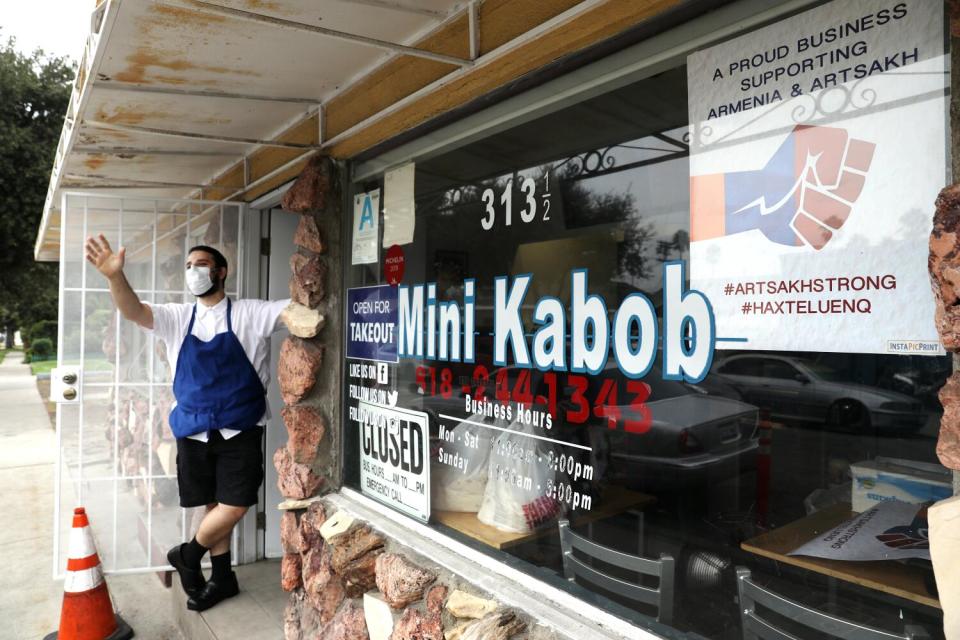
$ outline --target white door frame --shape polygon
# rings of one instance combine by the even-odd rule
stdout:
[[[191,240],[191,225],[196,217],[220,212],[220,241],[224,241],[225,211],[237,214],[237,274],[235,294],[241,297],[257,285],[244,268],[252,253],[244,239],[250,228],[246,203],[176,198],[156,198],[75,191],[62,193],[58,346],[58,371],[68,364],[78,373],[77,398],[57,403],[57,454],[53,524],[53,578],[62,578],[65,564],[64,534],[69,530],[62,507],[75,503],[99,513],[90,519],[93,530],[101,532],[100,546],[111,545],[101,550],[105,573],[142,573],[170,569],[162,552],[155,554],[154,545],[176,542],[171,535],[164,541],[155,532],[153,492],[156,483],[173,479],[153,466],[154,448],[155,390],[171,383],[155,379],[155,340],[148,335],[140,346],[141,359],[124,362],[121,345],[122,332],[129,329],[114,306],[112,313],[114,339],[113,374],[106,370],[83,372],[87,361],[85,328],[89,295],[106,296],[105,282],[88,282],[89,267],[83,259],[83,239],[99,230],[88,227],[89,215],[95,213],[104,219],[97,224],[116,225],[116,235],[110,232],[118,246],[130,241],[124,238],[124,226],[138,227],[141,235],[138,252],[149,252],[147,279],[133,282],[155,302],[158,295],[178,294],[182,291],[167,291],[158,286],[157,242],[174,231],[158,236],[159,216],[175,214],[185,219],[174,224],[184,227],[184,252]],[[122,467],[117,447],[120,423],[127,418],[121,414],[120,389],[140,387],[150,406],[143,428],[149,434],[146,446],[148,451],[145,475],[128,475]],[[104,394],[104,389],[112,390],[113,453],[98,451],[101,458],[90,459],[82,444],[94,431],[92,425],[86,425],[83,400],[88,387],[91,394]],[[126,486],[130,480],[148,484],[146,523],[131,524],[132,507]],[[118,555],[118,545],[129,543],[129,536],[140,536],[140,526],[145,528],[148,546],[142,562]],[[79,324],[79,351],[64,358],[69,347],[64,336],[67,321]],[[234,543],[238,562],[249,561],[251,545],[243,545],[243,528],[235,531]],[[74,478],[62,476],[69,444],[74,460]],[[180,539],[188,535],[185,509],[179,509]],[[135,371],[134,378],[120,380],[121,362]],[[68,292],[79,297],[78,308],[66,309]],[[65,414],[67,403],[78,406],[68,424]],[[80,224],[71,232],[68,222],[72,215],[80,215]],[[88,382],[84,373],[100,375],[102,381]],[[77,278],[76,268],[80,270],[79,280],[68,287],[67,278]],[[99,410],[111,405],[96,402],[90,406]],[[84,475],[87,467],[95,469],[94,475]],[[112,499],[112,513],[103,505]],[[134,203],[137,209],[132,212],[126,203]],[[124,513],[119,512],[122,497]],[[78,443],[74,453],[71,442]],[[85,483],[93,483],[87,491]]]
[[[267,514],[274,514],[277,506],[267,503],[267,486],[276,484],[276,470],[272,463],[272,444],[277,438],[270,437],[281,433],[285,440],[286,434],[280,415],[282,404],[271,402],[271,416],[266,427],[263,440],[264,454],[264,482],[260,490],[258,505],[258,516],[264,524],[263,528],[257,528],[255,519],[251,527],[245,520],[243,533],[247,538],[256,540],[256,554],[254,560],[277,557],[267,547],[267,536],[279,536],[279,531],[270,531],[272,518]],[[292,186],[293,180],[254,200],[247,206],[251,222],[250,227],[257,226],[256,235],[251,231],[245,240],[249,246],[256,246],[257,250],[247,255],[256,254],[256,260],[248,260],[247,269],[256,270],[257,287],[248,293],[264,299],[270,297],[269,284],[269,275],[270,255],[261,255],[261,243],[271,241],[271,211],[279,207],[283,194]],[[276,360],[279,348],[278,340],[274,339],[271,357]],[[275,391],[278,384],[274,370],[270,387]],[[277,393],[273,393],[274,400],[280,397]]]

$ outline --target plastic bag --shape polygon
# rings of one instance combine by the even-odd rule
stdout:
[[[443,511],[476,512],[480,509],[488,478],[488,463],[493,440],[497,431],[464,421],[449,429],[441,428],[441,436],[431,448],[431,508]],[[469,421],[491,423],[492,419],[481,416],[470,416]]]
[[[556,482],[556,474],[549,461],[555,457],[554,445],[528,435],[539,435],[532,425],[514,422],[509,425],[510,432],[501,432],[494,440],[489,460],[488,480],[478,518],[482,522],[504,531],[519,533],[527,533],[556,518],[560,511],[560,504],[547,494],[549,487]]]

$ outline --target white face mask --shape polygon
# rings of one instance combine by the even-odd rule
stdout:
[[[210,267],[204,266],[192,266],[186,270],[186,282],[188,290],[195,296],[201,296],[209,291],[214,286],[210,277]]]

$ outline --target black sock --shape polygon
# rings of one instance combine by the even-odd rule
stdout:
[[[229,549],[225,553],[218,555],[211,555],[210,557],[212,565],[212,574],[211,578],[215,581],[226,579],[232,573],[231,562],[231,553]]]
[[[196,536],[191,541],[181,545],[181,555],[186,566],[193,569],[199,570],[202,557],[206,553],[208,549],[197,542]]]

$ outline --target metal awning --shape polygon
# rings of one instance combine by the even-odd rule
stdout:
[[[292,148],[309,155],[317,146],[276,142],[280,132],[316,113],[327,100],[393,55],[414,55],[451,65],[451,69],[472,65],[472,61],[416,49],[411,44],[463,11],[470,11],[472,3],[461,0],[193,0],[105,0],[93,11],[89,36],[57,150],[35,252],[38,260],[58,260],[60,239],[59,212],[62,190],[77,190],[151,197],[184,197],[200,195],[198,189],[261,147]],[[237,176],[236,191],[251,187],[248,176]]]

